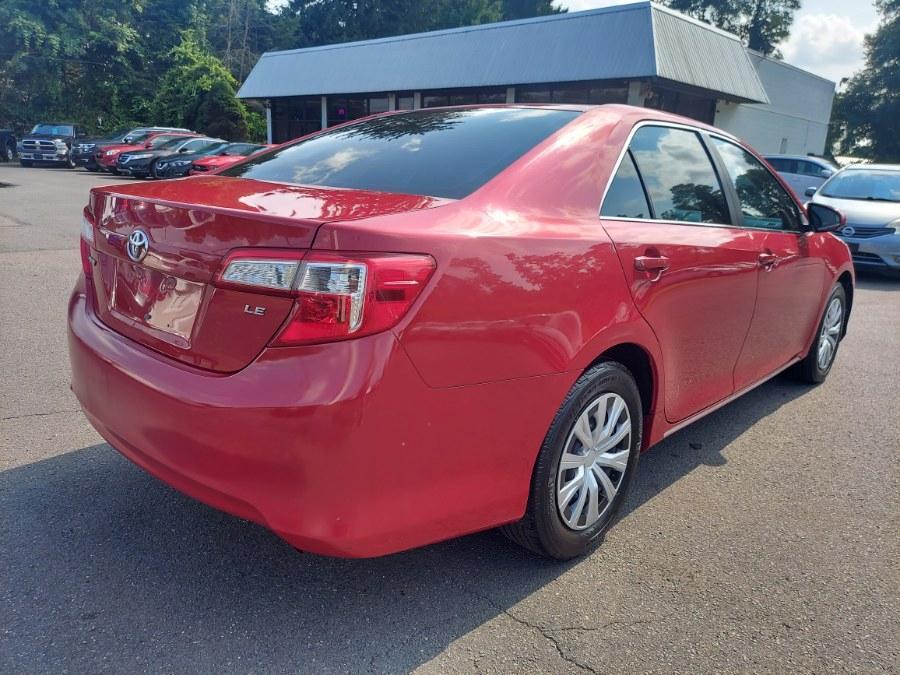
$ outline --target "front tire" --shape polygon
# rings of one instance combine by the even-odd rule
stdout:
[[[72,151],[70,150],[67,155],[64,163],[66,168],[73,169],[77,168],[77,165],[72,154]]]
[[[552,422],[536,460],[526,513],[520,521],[503,527],[502,532],[515,542],[540,555],[564,561],[585,554],[596,547],[613,521],[625,497],[638,462],[643,424],[641,398],[633,376],[623,365],[608,360],[587,370],[574,384]]]
[[[800,373],[802,380],[811,384],[817,384],[823,382],[830,371],[835,359],[843,333],[847,310],[846,299],[846,293],[842,284],[838,283],[833,289],[825,305],[825,309],[817,328],[816,337],[808,353],[801,362]]]

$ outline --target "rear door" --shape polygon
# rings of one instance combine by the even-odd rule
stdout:
[[[802,194],[809,185],[804,185],[801,190],[800,186],[805,182],[803,178],[800,174],[799,163],[797,159],[779,158],[767,158],[767,160],[789,186],[798,194]]]
[[[826,276],[825,260],[814,251],[812,238],[830,235],[805,231],[800,209],[772,173],[755,157],[745,149],[726,139],[715,137],[710,142],[722,162],[740,206],[740,220],[746,231],[756,231],[763,239],[759,286],[754,316],[748,336],[734,373],[736,389],[741,389],[773,373],[804,352],[817,320]]]
[[[724,191],[701,135],[692,128],[651,124],[637,128],[601,206],[602,224],[613,240],[636,305],[651,326],[661,346],[665,376],[664,404],[666,417],[675,423],[729,396],[734,390],[732,374],[751,321],[755,302],[761,234],[736,227]]]

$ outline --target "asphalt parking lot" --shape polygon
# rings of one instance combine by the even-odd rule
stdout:
[[[567,565],[538,560],[492,531],[376,560],[336,560],[298,553],[264,529],[217,512],[179,494],[119,457],[89,426],[69,390],[65,332],[66,299],[80,266],[78,248],[80,214],[90,186],[123,180],[63,169],[27,169],[0,163],[0,578],[0,672],[340,672],[703,671],[897,671],[900,662],[900,282],[868,277],[859,279],[850,331],[827,383],[815,389],[779,377],[665,441],[643,457],[622,518],[595,555]]]

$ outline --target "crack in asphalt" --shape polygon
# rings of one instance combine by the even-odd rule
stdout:
[[[507,609],[501,609],[502,613],[521,625],[531,628],[539,633],[551,643],[562,660],[584,671],[596,674],[600,671],[580,662],[576,658],[569,655],[563,650],[557,638],[546,629],[539,624],[531,622],[514,614]]]
[[[489,597],[469,591],[473,595],[479,598],[515,622],[537,632],[552,644],[557,653],[562,660],[582,670],[596,675],[599,671],[567,653],[560,644],[559,639],[552,633],[557,633],[573,631],[590,632],[598,632],[613,626],[629,627],[656,623],[671,618],[672,613],[657,617],[638,619],[631,621],[615,620],[596,626],[584,626],[580,625],[568,626],[557,626],[547,627],[517,615],[508,609],[497,604]]]
[[[0,421],[4,421],[22,419],[33,417],[49,416],[53,415],[62,414],[80,413],[81,409],[68,410],[33,413],[18,415],[8,416],[0,418]]]

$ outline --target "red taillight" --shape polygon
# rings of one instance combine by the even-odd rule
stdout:
[[[88,279],[92,279],[92,260],[91,247],[94,241],[94,230],[93,225],[83,212],[82,217],[80,241],[80,250],[83,272]]]
[[[428,255],[379,253],[352,255],[313,252],[303,257],[292,253],[244,250],[229,256],[216,283],[267,293],[289,293],[297,299],[287,323],[272,344],[281,346],[316,343],[362,336],[389,329],[403,317],[418,296],[435,268],[434,260]]]

